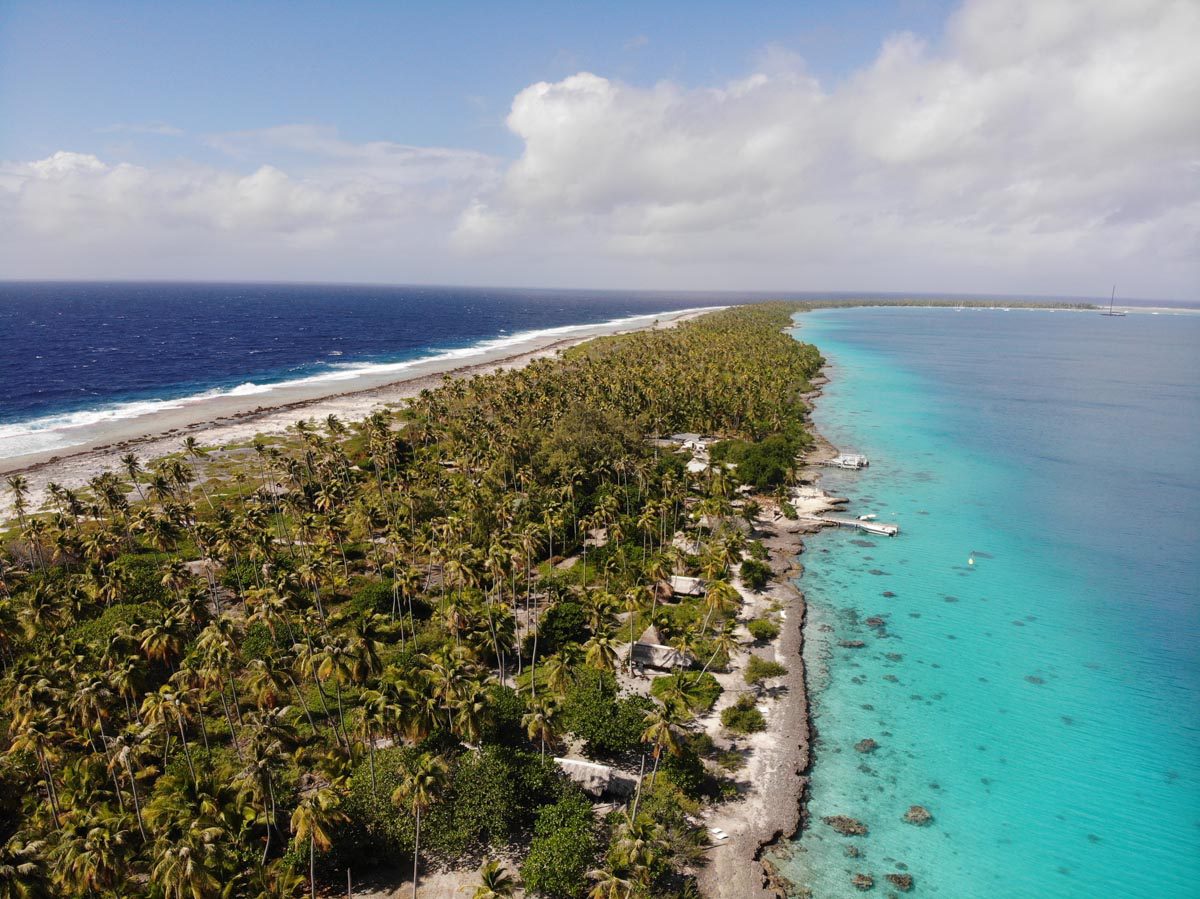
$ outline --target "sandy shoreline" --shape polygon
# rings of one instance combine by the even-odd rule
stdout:
[[[120,457],[134,451],[143,462],[178,451],[185,436],[195,437],[203,447],[250,442],[256,435],[281,434],[301,419],[323,420],[331,414],[346,422],[361,420],[377,408],[400,403],[427,389],[439,386],[445,376],[460,378],[518,367],[596,337],[673,325],[724,307],[714,307],[661,313],[643,325],[632,326],[626,321],[594,324],[534,337],[502,348],[453,359],[437,358],[411,364],[399,378],[393,373],[359,378],[354,390],[335,392],[338,381],[284,388],[272,393],[269,405],[256,396],[221,396],[105,425],[97,437],[68,448],[0,459],[0,475],[21,474],[29,484],[29,507],[39,509],[48,499],[47,485],[52,482],[73,489],[83,486],[92,478],[108,470],[120,470]],[[11,515],[9,491],[0,490],[0,523]]]

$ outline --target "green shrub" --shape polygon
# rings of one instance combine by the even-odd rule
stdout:
[[[489,745],[481,750],[462,753],[453,761],[453,770],[447,790],[422,817],[422,850],[450,860],[468,851],[510,842],[531,826],[539,809],[575,790],[550,759],[533,752]],[[348,828],[342,852],[355,854],[361,862],[412,853],[415,825],[407,809],[393,804],[390,798],[403,777],[404,768],[418,751],[433,751],[446,756],[445,746],[423,746],[416,748],[392,747],[375,752],[375,787],[372,791],[370,760],[364,757],[351,776],[347,809],[352,825]]]
[[[750,540],[747,544],[747,549],[752,559],[759,561],[766,561],[769,557],[769,552],[760,540]]]
[[[749,660],[744,675],[745,681],[749,684],[757,684],[766,679],[777,677],[787,674],[786,667],[777,662],[752,655]]]
[[[364,581],[354,587],[348,605],[349,609],[362,614],[373,614],[388,615],[392,614],[395,604],[392,582]]]
[[[722,692],[722,688],[713,675],[708,672],[680,672],[655,678],[651,686],[652,695],[661,700],[677,683],[686,697],[689,710],[698,715],[711,709]]]
[[[760,618],[751,620],[747,624],[747,628],[754,639],[761,642],[773,640],[780,634],[780,627],[772,621]]]
[[[456,829],[467,843],[480,846],[505,844],[532,825],[538,809],[560,799],[564,794],[564,777],[551,758],[543,757],[538,753],[504,747],[491,746],[479,751],[466,753],[461,758],[454,777],[452,801]]]
[[[236,565],[231,564],[226,567],[219,579],[222,584],[231,589],[249,589],[255,586],[256,565],[245,560]]]
[[[260,622],[256,622],[247,627],[240,645],[241,653],[245,659],[265,660],[282,643],[286,643],[286,640],[277,641],[273,638],[269,629],[266,625]]]
[[[761,712],[757,708],[754,700],[749,694],[743,694],[735,704],[724,709],[721,714],[722,725],[734,733],[748,734],[764,730],[767,722]]]
[[[163,557],[158,554],[138,554],[128,553],[120,556],[111,564],[119,570],[124,581],[122,602],[132,604],[159,603],[168,599],[169,595],[167,590],[162,584],[162,569]]]
[[[562,709],[562,716],[566,728],[585,741],[587,754],[609,757],[628,755],[638,748],[646,714],[655,704],[646,696],[632,695],[617,699],[616,683],[612,674],[587,667],[579,668],[576,680],[568,691]]]
[[[781,514],[787,519],[792,520],[797,520],[799,516],[797,511],[791,503],[783,502],[780,505]]]
[[[741,453],[737,463],[737,473],[739,480],[761,490],[784,483],[794,465],[799,448],[794,440],[783,434],[775,434],[758,443],[746,447]]]
[[[544,807],[538,814],[528,854],[520,869],[526,890],[534,894],[571,899],[582,896],[587,884],[586,872],[596,864],[597,844],[594,833],[594,821],[591,805],[582,795],[568,795],[552,805]]]
[[[679,754],[665,753],[661,761],[661,770],[682,793],[690,798],[700,798],[708,793],[711,780],[698,754],[689,746],[684,745]]]
[[[773,574],[769,566],[762,562],[752,559],[745,559],[740,566],[740,575],[744,584],[752,590],[761,591],[771,579]]]
[[[99,648],[107,645],[112,639],[115,631],[130,625],[142,625],[158,612],[158,607],[150,602],[143,604],[116,604],[109,607],[97,617],[75,625],[66,632],[66,636],[69,641],[79,640]]]
[[[748,441],[737,439],[721,440],[709,447],[710,460],[714,463],[739,463],[747,450],[751,445]]]
[[[521,720],[526,710],[526,704],[522,697],[512,688],[495,683],[489,689],[489,710],[491,714],[482,732],[481,739],[484,744],[501,744],[513,746],[524,745],[526,738]]]
[[[395,608],[392,580],[380,581],[363,580],[354,587],[348,605],[349,610],[362,614],[377,614],[391,616]],[[419,599],[412,599],[412,614],[415,619],[421,621],[429,619],[432,613],[432,607],[427,603]],[[409,603],[402,595],[399,599],[399,611],[406,614],[409,609]]]
[[[538,632],[538,655],[544,657],[556,652],[568,643],[585,643],[589,636],[586,611],[578,603],[571,601],[561,601],[550,607],[542,617]]]

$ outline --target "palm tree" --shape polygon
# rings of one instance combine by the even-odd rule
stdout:
[[[323,787],[302,796],[293,813],[290,822],[294,840],[298,843],[309,842],[309,876],[311,896],[316,898],[315,872],[315,851],[327,851],[332,846],[332,828],[346,820],[346,816],[340,809],[340,797],[332,788]]]
[[[736,624],[732,621],[725,621],[714,632],[710,640],[714,650],[699,674],[705,674],[719,654],[724,654],[727,659],[731,659],[740,646],[736,631]]]
[[[472,899],[510,899],[514,894],[517,884],[500,860],[490,859],[485,860],[479,872],[480,882],[472,894]]]
[[[618,865],[628,872],[630,879],[643,888],[649,887],[654,869],[661,861],[665,845],[665,832],[662,826],[646,816],[627,814],[621,817],[610,853],[609,863]]]
[[[86,818],[64,830],[55,849],[54,879],[64,890],[76,895],[89,895],[114,890],[122,882],[127,853],[127,832],[123,826],[122,816],[105,817],[101,811],[98,816]]]
[[[39,899],[49,896],[43,866],[43,851],[47,844],[41,840],[24,840],[14,837],[0,846],[0,899]]]
[[[522,718],[522,724],[526,729],[527,735],[530,740],[539,739],[541,755],[544,757],[547,743],[553,743],[556,738],[559,707],[557,702],[550,698],[542,697],[532,703],[530,709]]]
[[[584,645],[586,663],[595,668],[602,670],[610,671],[614,669],[618,653],[616,641],[608,634],[601,632],[593,635]]]
[[[0,898],[147,892],[165,899],[200,899],[225,894],[265,899],[295,896],[297,877],[315,892],[315,853],[335,838],[342,778],[363,754],[374,774],[380,735],[420,742],[436,731],[477,742],[492,711],[492,683],[506,683],[517,617],[534,645],[515,667],[530,666],[535,689],[520,725],[531,741],[553,744],[559,725],[555,712],[582,667],[613,668],[618,650],[662,597],[644,591],[683,567],[671,539],[693,510],[710,514],[697,545],[709,575],[725,575],[739,560],[745,542],[718,520],[732,515],[723,477],[658,476],[660,456],[641,441],[649,432],[702,431],[751,440],[798,431],[805,385],[821,358],[781,332],[789,313],[778,305],[726,311],[679,328],[607,340],[561,358],[424,391],[402,413],[403,431],[382,414],[349,431],[335,420],[304,426],[275,446],[255,441],[256,489],[248,494],[239,471],[216,493],[217,466],[208,467],[194,438],[181,457],[142,463],[127,453],[121,476],[97,475],[85,495],[49,486],[50,512],[33,515],[29,485],[16,477],[17,559],[0,548],[0,713],[5,722],[3,778],[22,817],[0,823]],[[606,868],[587,886],[598,896],[642,895],[685,851],[665,851],[651,814],[636,815],[633,826],[618,827]],[[458,747],[416,761],[395,798],[414,818],[414,892],[418,888],[420,840]],[[544,596],[575,596],[588,609],[591,637],[586,648],[570,643],[542,661]],[[701,681],[680,672],[642,733],[658,768]],[[735,648],[737,595],[715,584],[694,637],[730,654]],[[598,527],[607,528],[610,546],[573,573],[554,572],[541,592],[545,563]],[[391,577],[391,620],[354,615],[341,601],[360,586]],[[227,562],[241,608],[222,609],[215,577],[204,587],[183,565],[196,556]],[[308,875],[295,875],[280,857],[286,810],[298,851],[308,842]],[[140,577],[144,548],[162,553],[157,585]],[[592,423],[619,440],[598,456],[586,445]],[[229,742],[204,753],[194,744],[229,726]],[[99,612],[129,623],[93,634]],[[418,601],[434,596],[434,621],[419,622]],[[613,621],[616,596],[631,615],[623,629]],[[291,702],[303,709],[308,725],[298,733]],[[483,886],[503,893],[500,877]]]
[[[191,824],[179,839],[165,833],[156,842],[154,848],[154,862],[150,871],[150,882],[158,887],[165,899],[198,899],[219,894],[220,880],[212,864],[217,843],[223,832],[219,826],[197,822]]]
[[[14,720],[9,751],[15,753],[25,751],[32,752],[36,758],[44,778],[47,795],[56,827],[60,826],[60,804],[54,776],[53,761],[56,754],[55,745],[63,736],[61,717],[53,716],[39,708],[32,711],[20,720]]]
[[[416,899],[418,883],[421,813],[439,798],[448,780],[448,768],[445,760],[425,752],[410,761],[403,772],[403,779],[392,795],[392,803],[409,808],[415,820],[414,857],[412,895]]]
[[[377,690],[366,690],[359,696],[358,722],[356,728],[368,749],[372,796],[376,796],[377,784],[375,763],[376,735],[386,733],[393,725],[397,719],[399,710],[393,705],[383,693]]]
[[[674,713],[666,706],[656,705],[644,718],[645,727],[640,738],[643,743],[652,743],[654,764],[651,776],[651,785],[653,785],[662,752],[665,747],[672,755],[678,755],[683,749],[676,733],[677,719]]]
[[[343,737],[348,745],[349,741],[346,735],[345,719],[341,685],[354,679],[354,654],[350,642],[340,635],[333,634],[327,636],[317,655],[317,672],[320,679],[334,682],[339,725]]]
[[[588,899],[633,899],[638,884],[623,867],[610,861],[605,867],[588,870],[588,878],[594,882],[592,888],[588,893]]]
[[[555,697],[563,697],[574,680],[574,670],[579,660],[565,647],[557,653],[546,660],[544,666],[545,684]]]
[[[137,823],[143,842],[147,839],[142,814],[136,776],[133,768],[133,764],[142,745],[138,730],[132,727],[116,735],[110,742],[111,753],[108,764],[111,772],[119,767],[124,770],[129,781]]]

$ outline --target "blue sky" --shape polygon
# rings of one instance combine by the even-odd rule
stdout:
[[[0,278],[180,278],[414,282],[573,287],[790,290],[896,290],[1089,296],[1116,282],[1126,295],[1191,299],[1200,292],[1200,4],[1187,0],[907,0],[899,2],[606,3],[0,2]]]
[[[36,158],[66,147],[90,151],[111,146],[144,160],[179,153],[179,136],[110,131],[114,126],[168,125],[190,134],[244,130],[303,122],[334,125],[348,141],[389,140],[412,144],[466,147],[515,157],[521,144],[503,125],[514,95],[529,83],[558,80],[583,69],[641,85],[668,78],[687,84],[717,84],[746,73],[772,44],[802,55],[813,74],[832,82],[870,61],[886,34],[907,29],[937,38],[950,4],[931,0],[900,2],[776,2],[747,5],[707,2],[621,3],[397,3],[229,2],[184,3],[8,2],[0,9],[0,159]]]

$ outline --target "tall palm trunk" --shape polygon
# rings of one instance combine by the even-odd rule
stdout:
[[[187,742],[182,716],[177,713],[176,716],[185,756],[185,757],[192,779],[194,785],[197,781],[196,775],[191,756],[188,741]]]
[[[127,755],[124,759],[125,767],[130,780],[132,797],[139,829],[144,843],[146,841],[146,835],[140,807],[140,800],[137,787],[136,779]]]
[[[419,804],[415,811],[414,867],[413,872],[412,897],[416,899],[418,883],[419,859],[419,846],[421,819],[421,814]]]

